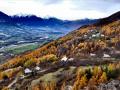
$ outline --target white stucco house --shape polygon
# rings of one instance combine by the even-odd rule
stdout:
[[[106,35],[102,34],[101,33],[101,37],[104,37]]]
[[[42,69],[38,66],[36,66],[35,69],[36,70],[38,71]]]
[[[69,59],[65,56],[60,60],[63,61],[67,61]]]
[[[92,53],[90,53],[91,58],[92,57],[96,56],[96,54]]]
[[[73,58],[69,58],[68,61],[73,61],[75,59]]]
[[[87,38],[87,35],[84,35],[84,38]]]
[[[96,37],[95,33],[94,35],[93,33],[92,37]]]
[[[27,67],[24,71],[25,74],[28,74],[33,72],[28,68]]]
[[[108,54],[104,54],[103,57],[106,58],[110,58],[110,55]]]

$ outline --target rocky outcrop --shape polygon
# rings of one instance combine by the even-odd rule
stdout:
[[[118,80],[114,80],[110,81],[110,82],[105,84],[101,84],[98,86],[98,90],[120,90],[120,81]]]

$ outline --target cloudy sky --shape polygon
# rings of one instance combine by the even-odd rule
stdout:
[[[93,19],[105,17],[111,15],[111,14],[116,12],[120,10],[120,0],[0,0],[0,11],[1,11],[9,15],[25,15],[32,14],[36,15],[40,17],[55,17],[61,19],[73,20],[78,19],[90,18]]]

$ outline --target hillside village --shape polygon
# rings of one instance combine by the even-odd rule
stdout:
[[[35,50],[27,53],[26,54],[17,56],[9,60],[5,63],[0,65],[0,89],[3,90],[119,90],[120,88],[120,37],[120,12],[118,12],[106,18],[100,19],[101,20],[97,23],[80,27],[79,29],[75,30],[60,38],[56,40],[46,44]],[[111,22],[111,17],[114,17]]]

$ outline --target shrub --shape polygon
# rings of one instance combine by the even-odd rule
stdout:
[[[46,55],[40,58],[39,59],[40,62],[50,61],[51,62],[58,60],[57,59],[56,55],[52,54],[48,54],[50,55]]]
[[[5,73],[3,73],[2,76],[3,79],[5,80],[9,79],[8,75]]]
[[[107,81],[107,77],[106,72],[103,72],[103,73],[100,78],[99,81],[99,83],[105,83]]]
[[[26,61],[24,65],[24,67],[28,67],[33,66],[36,64],[36,61],[31,59],[31,60]]]

